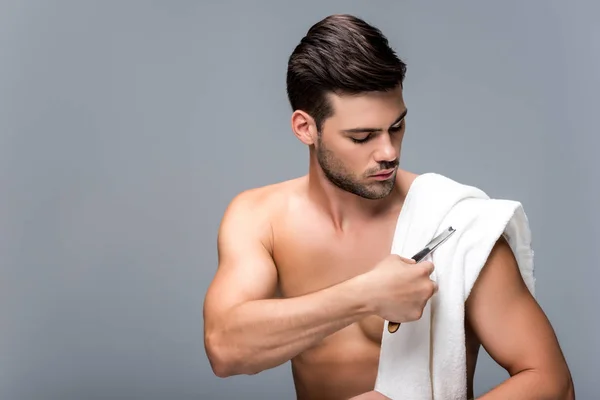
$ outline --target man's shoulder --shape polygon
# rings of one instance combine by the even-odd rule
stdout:
[[[272,245],[273,223],[280,212],[288,203],[294,192],[302,184],[295,179],[263,186],[246,189],[236,194],[229,202],[222,217],[219,230],[219,238],[233,236],[238,237],[242,235],[247,240],[253,240],[258,239],[266,248],[270,249]]]
[[[286,204],[289,199],[298,191],[303,182],[304,177],[302,177],[246,189],[236,194],[229,203],[226,213],[239,213],[248,214],[256,218],[270,218],[279,209]]]

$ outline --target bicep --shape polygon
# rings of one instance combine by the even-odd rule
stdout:
[[[228,208],[224,216],[219,229],[217,244],[218,252],[218,265],[214,278],[208,288],[204,304],[205,318],[209,324],[213,317],[219,315],[244,302],[272,297],[275,293],[277,286],[277,271],[269,249],[269,236],[270,228],[268,220],[261,213],[251,209],[247,204],[243,204],[241,200],[236,199]]]
[[[563,358],[553,329],[545,314],[524,283],[514,256],[508,244],[502,237],[492,251],[474,286],[466,305],[467,318],[469,323],[482,345],[493,359],[512,375],[527,369],[541,369],[561,365]]]

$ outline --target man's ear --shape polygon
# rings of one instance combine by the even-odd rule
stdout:
[[[293,111],[291,118],[291,123],[292,129],[296,137],[303,143],[310,146],[314,144],[316,140],[318,134],[315,121],[310,115],[305,112],[300,110]]]

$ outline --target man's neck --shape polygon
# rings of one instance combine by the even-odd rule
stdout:
[[[394,206],[400,204],[402,200],[397,185],[389,195],[382,199],[373,200],[364,198],[339,188],[328,179],[320,167],[311,163],[309,167],[308,180],[308,190],[310,198],[331,218],[332,223],[337,231],[343,232],[351,225],[371,220],[376,217],[386,214],[396,208]]]

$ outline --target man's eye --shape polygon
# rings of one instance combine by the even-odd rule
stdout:
[[[403,122],[397,126],[390,128],[389,131],[393,133],[399,132],[403,127],[404,126],[404,122]]]
[[[349,138],[355,143],[364,143],[370,139],[371,135],[369,135],[364,138],[359,139],[357,138]]]

